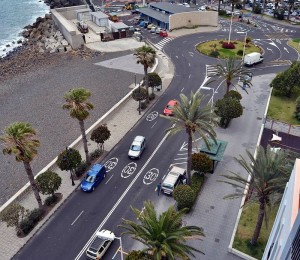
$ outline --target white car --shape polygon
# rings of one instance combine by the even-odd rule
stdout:
[[[151,33],[156,33],[156,27],[152,27],[150,30]]]
[[[155,32],[157,33],[155,34],[159,34],[163,29],[159,27],[157,27]]]
[[[129,158],[134,159],[140,159],[141,156],[143,152],[146,147],[146,140],[144,136],[136,136],[133,141],[129,149],[128,156]]]
[[[183,6],[188,7],[189,7],[191,6],[187,3],[183,3]]]
[[[198,11],[206,11],[206,6],[204,5],[199,8],[198,7]]]

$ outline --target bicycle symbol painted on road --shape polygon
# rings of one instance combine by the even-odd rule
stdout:
[[[118,159],[114,157],[112,158],[110,158],[107,162],[106,161],[104,165],[106,169],[106,172],[108,172],[112,170],[117,164],[118,163]]]
[[[127,178],[131,176],[135,171],[137,167],[137,164],[133,162],[132,162],[128,164],[123,168],[123,169],[121,173],[121,177],[123,178]]]
[[[155,111],[151,112],[151,113],[147,115],[146,120],[148,121],[152,121],[158,117],[158,112],[156,111]]]
[[[153,168],[149,170],[145,175],[143,179],[143,183],[146,185],[149,185],[154,182],[157,178],[159,174],[159,170],[157,168]]]

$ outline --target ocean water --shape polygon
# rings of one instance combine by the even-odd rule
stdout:
[[[7,52],[18,46],[17,41],[18,40],[23,38],[20,35],[20,34],[25,26],[31,24],[35,21],[38,16],[43,16],[50,11],[49,7],[41,0],[0,0],[0,57],[5,56]],[[6,47],[7,44],[11,45],[11,47]],[[16,42],[13,44],[12,42]]]

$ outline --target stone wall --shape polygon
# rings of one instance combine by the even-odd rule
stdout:
[[[189,12],[181,13],[170,15],[169,20],[169,30],[171,31],[175,29],[186,27],[203,26],[218,26],[218,13],[214,11],[195,11],[193,12]]]
[[[73,6],[75,7],[58,8],[60,9],[51,10],[53,20],[58,27],[60,31],[64,37],[72,47],[73,49],[77,49],[81,47],[84,43],[81,33],[77,31],[77,30],[76,26],[69,21],[67,20],[76,19],[76,10],[79,10],[83,8],[87,8],[84,6]]]

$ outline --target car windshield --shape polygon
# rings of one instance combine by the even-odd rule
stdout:
[[[163,185],[163,189],[164,188],[172,189],[173,187],[174,186],[168,183],[164,183]]]
[[[131,148],[132,151],[140,151],[141,147],[137,145],[132,145]]]
[[[95,179],[95,177],[90,175],[87,175],[85,178],[86,181],[90,183],[93,183]]]
[[[166,107],[166,109],[172,110],[174,106],[173,105],[169,105],[169,103]]]

